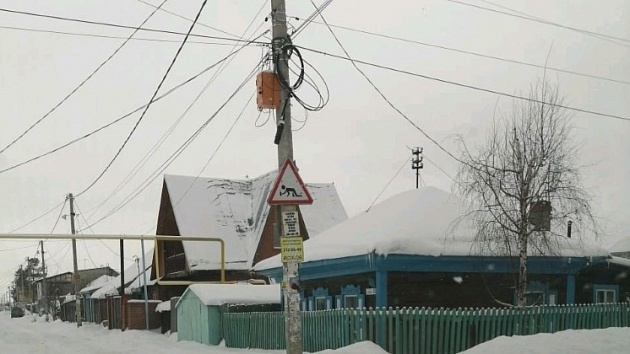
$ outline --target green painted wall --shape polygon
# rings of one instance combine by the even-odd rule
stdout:
[[[186,290],[179,302],[176,309],[178,328],[177,335],[178,341],[191,341],[211,345],[219,345],[223,338],[221,322],[221,315],[219,306],[205,306],[192,291]]]

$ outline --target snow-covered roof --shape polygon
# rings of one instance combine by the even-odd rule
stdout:
[[[615,264],[626,267],[630,268],[630,259],[625,258],[616,256],[611,256],[609,260],[609,262]]]
[[[270,208],[266,201],[272,185],[276,178],[277,170],[250,180],[234,180],[211,178],[200,178],[170,175],[164,177],[180,235],[191,236],[219,237],[225,241],[226,269],[251,269],[253,259],[261,237]],[[311,205],[300,207],[310,238],[347,219],[347,215],[338,195],[334,184],[306,184],[315,202]],[[218,243],[206,242],[184,241],[183,245],[189,265],[192,270],[220,269],[220,256]]]
[[[608,248],[611,252],[617,252],[621,253],[626,252],[630,252],[630,237],[620,237],[615,240]]]
[[[73,294],[66,294],[61,304],[63,304],[62,305],[67,303],[76,301],[76,296]]]
[[[88,284],[86,287],[80,290],[81,293],[94,291],[99,289],[109,282],[116,278],[117,277],[106,275],[102,275]]]
[[[169,300],[167,301],[161,302],[161,303],[157,305],[155,311],[160,313],[163,312],[167,312],[171,311],[171,301]]]
[[[118,289],[121,284],[121,275],[113,277],[106,283],[102,284],[102,286],[91,295],[91,298],[105,299],[107,295],[120,295]],[[125,269],[124,274],[126,288],[130,289],[134,287],[138,287],[140,283],[139,276],[143,273],[140,271],[142,268],[142,260],[136,264],[135,263]],[[145,255],[145,261],[147,273],[147,279],[150,279],[150,271],[153,260],[153,251],[151,248]],[[151,282],[147,281],[147,285],[151,285]],[[130,293],[130,291],[125,290],[126,293]]]
[[[189,286],[178,302],[176,306],[184,299],[187,292],[192,292],[198,297],[201,302],[207,306],[211,305],[236,304],[279,304],[281,301],[281,292],[279,284],[271,285],[251,285],[229,284],[194,284]]]
[[[368,212],[362,213],[323,232],[315,238],[308,240],[304,243],[305,262],[368,254],[373,252],[380,255],[396,254],[437,256],[444,255],[464,256],[472,254],[473,239],[475,232],[469,224],[461,218],[465,213],[462,202],[456,197],[445,191],[432,187],[426,187],[401,193],[375,206]],[[608,255],[607,251],[598,247],[587,245],[575,239],[558,239],[561,248],[559,254],[565,256],[587,256]],[[275,256],[260,262],[254,267],[257,270],[281,267],[280,256]]]

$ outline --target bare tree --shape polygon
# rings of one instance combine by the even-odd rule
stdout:
[[[557,87],[549,84],[543,80],[531,88],[529,100],[517,103],[509,117],[494,120],[487,139],[476,153],[471,152],[463,141],[461,163],[456,180],[456,189],[470,204],[470,212],[465,218],[474,225],[476,232],[473,246],[478,253],[519,257],[519,274],[516,286],[517,306],[527,306],[527,268],[528,254],[543,255],[556,255],[564,240],[567,222],[572,222],[575,230],[596,230],[596,224],[591,210],[589,193],[581,186],[581,168],[578,164],[578,146],[574,140],[570,117],[562,107],[563,100],[559,97]]]

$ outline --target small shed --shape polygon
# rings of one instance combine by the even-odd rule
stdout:
[[[212,345],[219,345],[223,338],[222,330],[221,309],[222,305],[242,304],[247,305],[270,304],[279,304],[281,300],[281,290],[279,285],[212,284],[193,284],[188,287],[176,305],[178,341],[192,341]]]

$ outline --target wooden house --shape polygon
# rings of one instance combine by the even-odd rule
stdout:
[[[475,232],[461,217],[464,213],[457,198],[432,186],[400,194],[326,231],[304,244],[305,261],[300,267],[300,285],[304,309],[313,310],[350,307],[388,307],[393,306],[446,307],[484,307],[515,303],[515,280],[518,276],[518,258],[476,253],[472,242]],[[619,300],[619,292],[630,288],[629,280],[620,276],[623,267],[611,265],[612,258],[606,250],[578,240],[559,236],[553,240],[557,245],[557,255],[543,256],[531,251],[528,264],[528,303],[533,304],[572,304],[578,302],[607,302]],[[282,270],[279,256],[255,264],[254,271],[276,282],[282,281]]]
[[[255,263],[279,253],[279,237],[274,231],[275,208],[270,208],[266,201],[277,175],[276,171],[252,179],[238,180],[165,175],[164,180],[156,234],[222,238],[225,244],[225,268],[227,281],[248,280],[252,278],[251,268]],[[219,281],[221,268],[219,244],[205,241],[157,241],[157,260],[152,270],[152,279],[157,279],[158,297],[164,301],[182,294],[188,284],[203,281]],[[306,184],[314,200],[313,204],[300,208],[300,224],[304,239],[308,239],[348,218],[333,183]]]

